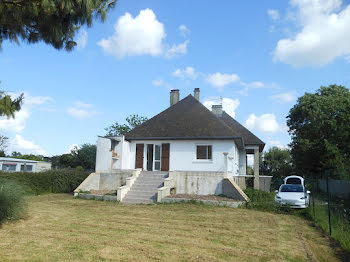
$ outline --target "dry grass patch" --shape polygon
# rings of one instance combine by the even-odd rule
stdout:
[[[56,194],[31,197],[29,204],[29,218],[18,222],[5,224],[0,230],[0,261],[248,261],[338,261],[328,241],[306,221],[297,217],[250,210],[187,204],[146,205],[126,206],[114,203],[77,199],[73,199],[72,195]]]

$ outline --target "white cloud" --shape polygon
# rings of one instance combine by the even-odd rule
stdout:
[[[179,78],[184,79],[190,79],[195,80],[197,77],[197,73],[196,73],[194,68],[192,67],[187,67],[184,69],[178,69],[173,72],[172,75]]]
[[[283,104],[284,103],[289,103],[296,100],[297,98],[296,92],[292,91],[290,92],[282,93],[271,96],[271,98],[278,102],[279,103]]]
[[[157,56],[163,53],[162,41],[166,36],[163,24],[157,20],[156,16],[151,9],[143,9],[134,19],[130,13],[125,13],[125,15],[120,17],[114,27],[115,33],[107,39],[103,39],[97,43],[106,51],[104,52],[120,57],[138,55],[148,55]]]
[[[166,56],[164,57],[171,58],[176,57],[180,55],[183,55],[187,53],[187,45],[189,44],[189,40],[186,40],[186,41],[180,44],[175,44],[173,45],[165,51],[164,55]]]
[[[261,88],[265,87],[265,84],[263,82],[259,81],[255,81],[253,82],[248,83],[242,82],[241,81],[241,85],[248,88]]]
[[[0,130],[8,131],[13,132],[22,132],[25,127],[28,119],[29,119],[32,112],[36,107],[53,101],[54,100],[50,97],[46,96],[31,96],[27,93],[24,93],[24,102],[23,102],[21,110],[15,113],[15,118],[0,117]],[[11,94],[11,97],[16,97],[19,95],[17,94]]]
[[[177,45],[175,44],[170,47],[164,47],[163,41],[166,36],[164,25],[159,21],[158,21],[156,16],[152,10],[147,8],[148,9],[141,10],[139,14],[134,18],[129,12],[120,17],[114,27],[114,34],[106,39],[102,39],[97,44],[102,47],[105,52],[120,58],[127,56],[147,55],[156,56],[164,56],[169,58],[178,56],[179,55],[187,53],[187,47],[189,40]]]
[[[86,47],[88,38],[88,34],[86,30],[82,29],[79,34],[76,41],[77,45],[78,50],[79,49],[82,49]]]
[[[24,154],[34,154],[47,155],[46,151],[32,141],[26,140],[20,135],[18,134],[16,134],[14,139],[13,139],[11,143],[11,147],[12,151],[18,151]]]
[[[350,26],[350,5],[342,6],[342,0],[291,0],[290,5],[296,9],[295,14],[296,19],[295,23],[302,28],[292,37],[279,40],[273,54],[274,61],[278,61],[297,66],[322,66],[331,62],[338,57],[345,57],[350,55]]]
[[[275,132],[283,130],[283,127],[280,126],[276,120],[276,118],[274,114],[264,114],[260,116],[256,116],[255,114],[251,114],[248,118],[245,123],[245,126],[250,129],[268,133],[275,133]]]
[[[186,25],[182,24],[183,25],[180,25],[178,29],[179,29],[180,33],[181,36],[186,37],[191,33],[191,32]]]
[[[157,80],[153,80],[152,83],[154,86],[159,87],[164,87],[170,90],[172,89],[171,85],[161,79],[155,79]]]
[[[84,103],[80,101],[76,101],[73,106],[67,109],[67,113],[73,117],[78,119],[81,120],[90,118],[99,114],[100,114],[100,112],[93,110],[94,105]]]
[[[278,20],[280,17],[279,11],[278,10],[270,9],[269,9],[268,8],[267,13],[270,17],[272,20]]]
[[[223,74],[218,72],[216,73],[207,75],[206,81],[210,83],[213,86],[219,89],[220,90],[222,90],[224,86],[228,85],[235,82],[239,81],[240,77],[236,74]]]
[[[237,99],[233,99],[225,97],[221,98],[222,97],[209,97],[204,100],[203,105],[207,107],[210,111],[211,110],[213,105],[215,105],[222,104],[223,110],[228,114],[234,118],[235,116],[235,111],[239,105],[240,103],[241,102]]]
[[[71,146],[70,144],[68,151],[63,154],[69,154],[73,151],[75,151],[81,148],[81,147],[76,144],[72,144]]]
[[[276,148],[284,149],[288,149],[290,148],[286,145],[282,143],[278,140],[273,140],[275,139],[268,138],[266,142],[267,144],[267,148],[278,147]]]

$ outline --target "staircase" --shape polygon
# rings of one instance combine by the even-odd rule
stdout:
[[[162,172],[142,171],[122,201],[122,203],[127,204],[148,204],[157,202],[157,195],[158,189],[163,185],[164,179],[168,176],[168,172]]]

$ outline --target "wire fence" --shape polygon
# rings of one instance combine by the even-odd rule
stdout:
[[[305,178],[305,192],[310,190],[307,207],[302,209],[295,209],[290,206],[283,206],[276,203],[275,192],[284,183],[282,178],[273,179],[271,185],[271,192],[264,192],[256,190],[250,187],[246,191],[251,201],[247,205],[247,207],[264,210],[295,214],[300,215],[308,219],[312,219],[315,223],[336,240],[345,250],[350,251],[350,181],[348,180],[335,179],[333,172],[322,172],[324,173],[314,174]]]

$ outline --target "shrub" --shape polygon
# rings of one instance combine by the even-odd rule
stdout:
[[[19,219],[24,217],[26,213],[26,203],[25,198],[23,194],[23,189],[17,184],[9,181],[5,183],[0,183],[0,226],[4,220],[14,220]]]
[[[280,213],[285,213],[304,216],[308,212],[304,209],[300,210],[281,206],[276,204],[274,200],[275,193],[273,192],[267,192],[260,190],[255,190],[251,188],[249,188],[245,190],[244,191],[249,198],[250,198],[250,202],[248,202],[244,205],[242,206],[243,208],[260,210],[261,211],[266,211]]]
[[[22,187],[22,193],[27,194],[34,194],[36,195],[44,193],[69,193],[74,191],[80,184],[89,174],[85,172],[76,170],[49,170],[49,171],[38,173],[28,173],[23,172],[13,173],[0,172],[0,184],[10,182],[14,182]]]

